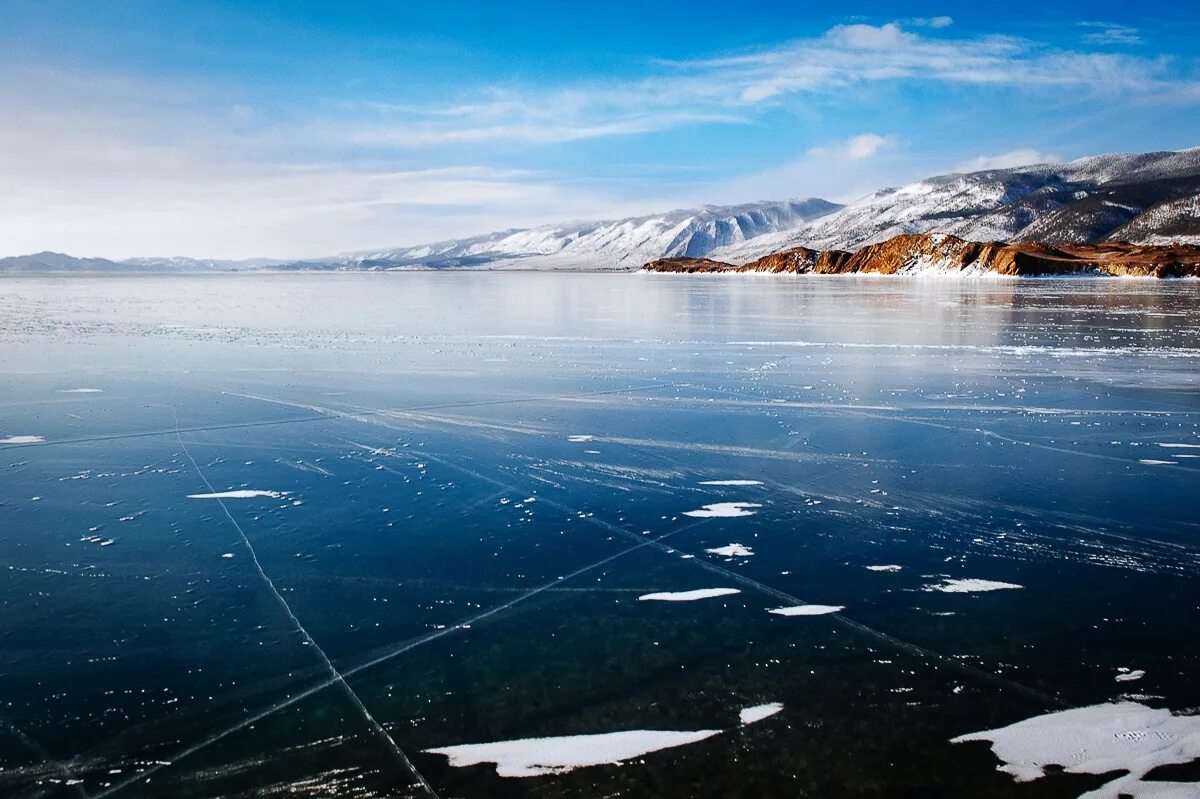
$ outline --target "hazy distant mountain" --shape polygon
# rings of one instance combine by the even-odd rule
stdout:
[[[180,258],[138,258],[118,262],[96,258],[74,258],[56,252],[0,259],[0,272],[200,272],[272,269],[310,270],[499,269],[630,270],[662,257],[709,257],[739,264],[798,245],[818,250],[851,250],[907,233],[945,233],[976,241],[1079,243],[1122,241],[1147,244],[1200,243],[1200,150],[1094,156],[1070,162],[936,176],[903,187],[883,189],[843,207],[817,198],[686,210],[617,220],[542,226],[416,246],[354,253],[300,261],[267,260],[227,261]]]
[[[487,266],[494,268],[633,269],[654,258],[678,255],[701,257],[718,247],[744,244],[766,234],[795,229],[798,225],[834,212],[843,206],[815,198],[780,202],[766,202],[724,207],[707,206],[697,210],[679,210],[662,214],[616,220],[555,225],[522,230],[511,230],[469,238],[405,248],[351,253],[332,260],[336,266],[362,268],[441,268]]]
[[[1041,241],[1061,243],[1091,243],[1109,240],[1126,240],[1135,243],[1200,242],[1200,217],[1196,212],[1200,190],[1200,148],[1176,152],[1099,155],[1061,164],[1047,164],[933,177],[899,188],[883,189],[852,203],[838,211],[786,231],[715,249],[710,255],[717,259],[739,263],[801,245],[819,250],[851,250],[905,233],[949,233],[973,241]]]

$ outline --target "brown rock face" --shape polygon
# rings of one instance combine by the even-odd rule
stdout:
[[[1093,244],[1049,244],[1041,242],[971,242],[953,236],[933,234],[906,234],[875,244],[865,246],[854,253],[836,250],[823,252],[801,247],[772,254],[743,265],[735,265],[707,259],[663,258],[645,265],[643,270],[670,272],[752,272],[814,274],[846,274],[850,273],[913,274],[929,271],[972,274],[989,273],[1012,276],[1089,274],[1166,277],[1200,276],[1200,245],[1179,244],[1155,246],[1112,242]]]

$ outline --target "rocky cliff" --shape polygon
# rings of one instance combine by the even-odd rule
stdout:
[[[841,250],[819,251],[802,247],[789,249],[738,265],[707,259],[665,258],[646,263],[643,270],[661,272],[748,272],[814,274],[873,273],[895,275],[935,274],[1028,276],[1033,275],[1098,275],[1152,277],[1200,277],[1200,244],[1138,245],[1121,242],[1108,242],[1093,244],[1050,244],[1042,242],[976,242],[945,234],[905,234],[863,247],[853,253]]]

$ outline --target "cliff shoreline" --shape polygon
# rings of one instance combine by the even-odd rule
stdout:
[[[1075,276],[1148,277],[1159,278],[1200,277],[1200,244],[1138,245],[1121,242],[1089,244],[1030,242],[975,242],[944,234],[904,234],[853,251],[837,250],[820,251],[804,247],[791,248],[739,265],[703,258],[674,257],[657,259],[644,265],[641,271],[681,273],[724,273],[924,275]]]

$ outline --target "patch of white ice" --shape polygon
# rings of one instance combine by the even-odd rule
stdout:
[[[973,578],[961,578],[957,579],[946,579],[942,583],[925,586],[923,590],[951,593],[972,593],[1011,589],[1022,589],[1022,585],[1004,582]]]
[[[569,435],[567,438],[568,442],[577,443],[583,443],[592,441],[595,436],[589,435]]]
[[[844,610],[844,606],[838,606],[814,604],[803,605],[777,608],[767,611],[772,614],[784,616],[811,616],[832,614],[840,612]]]
[[[779,702],[773,702],[742,709],[739,714],[739,719],[742,725],[750,725],[774,715],[782,711],[785,706]]]
[[[1152,459],[1139,459],[1139,463],[1146,465],[1177,465],[1175,461]]]
[[[0,438],[0,444],[29,444],[42,443],[46,440],[43,436],[33,435],[15,435],[4,438]]]
[[[1158,443],[1158,447],[1167,448],[1196,449],[1200,449],[1200,444],[1180,443]]]
[[[716,480],[702,481],[698,484],[708,486],[728,486],[732,487],[745,486],[762,486],[764,481],[744,479],[730,479],[728,480]]]
[[[1166,709],[1155,709],[1132,701],[1065,710],[1027,719],[1002,728],[967,734],[951,739],[953,743],[989,741],[993,752],[1003,763],[999,770],[1011,775],[1020,783],[1045,777],[1047,766],[1058,766],[1068,773],[1101,775],[1119,771],[1127,772],[1085,795],[1091,799],[1194,797],[1200,795],[1200,783],[1145,781],[1144,776],[1158,766],[1188,763],[1200,757],[1200,716],[1176,716]]]
[[[1119,674],[1114,677],[1115,681],[1122,682],[1141,680],[1146,674],[1145,670],[1139,669],[1130,670],[1128,669],[1121,669]]]
[[[706,552],[717,555],[727,557],[750,557],[754,555],[753,550],[749,547],[736,543],[732,543],[722,547],[706,549]]]
[[[899,565],[867,565],[865,569],[875,572],[883,572],[892,573],[901,571],[903,567]]]
[[[704,505],[700,509],[684,512],[685,516],[701,518],[728,517],[740,517],[753,515],[757,512],[753,509],[760,508],[762,504],[741,502],[726,502]]]
[[[699,742],[726,731],[718,728],[692,731],[656,730],[633,730],[609,733],[521,739],[489,743],[457,745],[423,750],[428,753],[445,755],[452,767],[463,767],[493,762],[498,776],[519,778],[566,773],[579,768],[601,765],[620,765],[627,761],[654,752]],[[781,711],[783,703],[769,703],[742,709],[739,713],[740,724],[744,726],[760,721]]]
[[[289,492],[283,492],[267,490],[260,490],[242,489],[221,492],[194,494],[187,495],[188,498],[197,499],[241,499],[263,497],[278,499],[285,497]]]
[[[638,597],[638,601],[669,601],[673,602],[692,601],[741,593],[739,589],[725,588],[710,588],[676,592],[659,592],[642,595]]]
[[[74,389],[66,389],[60,390],[60,393],[77,394],[82,394],[103,393],[103,389],[91,388],[76,388]]]
[[[452,767],[462,767],[493,762],[500,777],[527,777],[565,773],[579,768],[607,764],[619,765],[624,761],[658,751],[698,742],[719,734],[719,729],[694,731],[638,730],[599,734],[524,739],[478,744],[468,744],[424,750],[429,753],[446,755]]]

